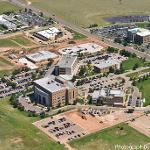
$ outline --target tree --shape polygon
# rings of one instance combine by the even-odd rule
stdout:
[[[41,118],[45,118],[46,115],[45,112],[41,112],[40,115]]]
[[[137,63],[133,66],[133,70],[136,70],[139,66],[139,64]]]
[[[109,73],[114,73],[115,71],[113,67],[110,67],[109,69]]]
[[[40,11],[40,16],[43,17],[44,16],[42,11],[41,13]]]
[[[118,53],[118,49],[112,47],[108,47],[107,50],[108,53]]]
[[[114,42],[117,43],[121,44],[122,42],[120,38],[116,38],[115,37]]]
[[[29,10],[26,8],[23,10],[26,12]]]
[[[85,66],[81,66],[79,73],[80,76],[83,76],[86,72],[86,67]]]

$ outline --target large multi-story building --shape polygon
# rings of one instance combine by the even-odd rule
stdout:
[[[77,68],[78,64],[77,56],[65,55],[63,55],[61,59],[58,63],[55,68],[55,74],[58,75],[73,75],[77,72]]]
[[[128,38],[131,42],[139,44],[150,43],[150,31],[146,29],[140,28],[135,28],[133,29],[129,29],[127,35]]]
[[[94,91],[92,95],[92,103],[94,104],[101,105],[116,106],[124,106],[124,92],[120,90],[112,89],[102,89],[98,91]]]
[[[34,81],[34,93],[36,102],[49,107],[55,107],[62,106],[66,104],[74,104],[72,103],[76,100],[78,92],[77,93],[77,88],[74,87],[72,83],[65,80],[58,76],[58,78],[52,75],[49,77],[47,77]]]

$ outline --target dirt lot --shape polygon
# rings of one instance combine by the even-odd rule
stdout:
[[[52,117],[46,118],[37,122],[33,123],[34,125],[45,133],[49,136],[55,140],[65,144],[70,141],[74,139],[77,139],[91,133],[113,126],[122,122],[125,122],[133,119],[142,115],[141,112],[135,112],[132,114],[130,114],[124,113],[124,110],[114,111],[106,109],[107,110],[104,109],[102,110],[98,108],[99,109],[93,109],[94,111],[102,113],[100,114],[102,115],[88,113],[88,111],[84,115],[83,112],[80,110],[74,110],[60,114],[57,115]]]
[[[142,133],[148,136],[149,138],[150,136],[150,114],[147,116],[145,115],[139,118],[135,119],[135,121],[131,122],[129,122],[129,125],[137,130]]]
[[[63,115],[70,119],[70,120],[78,125],[82,128],[87,132],[90,133],[110,127],[119,123],[124,122],[133,118],[137,116],[141,115],[141,113],[137,113],[131,114],[124,113],[124,111],[118,111],[102,116],[104,115],[100,116],[96,115],[95,116],[94,118],[93,116],[89,114],[85,115],[85,117],[83,120],[82,116],[83,115],[79,112],[75,110],[76,111],[68,112],[64,113]]]

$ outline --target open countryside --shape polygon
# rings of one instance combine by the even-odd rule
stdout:
[[[18,11],[20,8],[14,5],[9,3],[10,2],[0,1],[0,14],[2,14],[6,12],[9,12]]]
[[[0,150],[134,150],[150,150],[150,0],[0,0]]]
[[[73,23],[74,24],[79,25],[83,27],[86,27],[92,24],[106,25],[107,23],[103,20],[104,18],[113,16],[138,15],[145,14],[145,15],[150,13],[150,9],[149,4],[150,6],[150,1],[146,0],[121,0],[121,4],[119,0],[30,0],[31,4],[36,7],[42,10],[47,11],[65,20]],[[24,1],[25,3],[28,1]],[[19,0],[22,1],[24,0]]]

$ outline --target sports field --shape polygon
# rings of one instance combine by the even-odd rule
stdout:
[[[16,6],[11,4],[8,2],[0,1],[0,14],[2,14],[6,12],[14,11],[18,11],[20,8]]]
[[[4,99],[6,100],[0,100],[0,150],[64,150],[64,147],[51,140],[51,139],[39,130],[32,125],[32,121],[35,121],[35,119],[27,117],[23,112],[18,111],[18,110],[11,107],[8,102],[8,98]]]
[[[113,127],[109,128],[103,130],[92,134],[84,137],[78,140],[73,140],[75,141],[70,142],[70,145],[78,150],[101,150],[99,149],[106,150],[114,150],[118,148],[115,148],[115,145],[122,145],[120,146],[127,145],[135,145],[137,146],[146,144],[150,142],[150,138],[140,133],[126,124],[122,123],[122,124],[117,125]]]
[[[30,41],[30,40],[23,36],[17,36],[13,37],[4,39],[0,39],[0,47],[11,47],[26,46],[30,46],[34,45],[34,43]]]
[[[100,24],[107,24],[103,20],[104,17],[127,15],[150,14],[150,1],[148,0],[121,0],[121,4],[119,0],[28,0],[33,3],[31,4],[34,6],[43,10],[49,11],[50,12],[62,18],[63,19],[78,25],[86,27],[90,25],[95,23]],[[19,0],[22,1],[27,1],[25,0]]]

